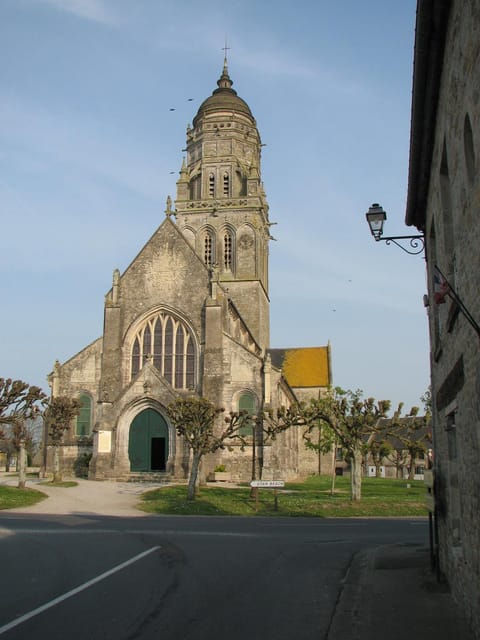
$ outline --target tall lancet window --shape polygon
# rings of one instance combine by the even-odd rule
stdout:
[[[134,377],[147,362],[153,363],[156,368],[172,387],[179,389],[191,389],[195,387],[196,365],[196,350],[194,338],[186,324],[174,316],[164,312],[159,312],[147,319],[137,331],[133,340],[131,355],[131,376]]]
[[[79,398],[80,404],[80,408],[79,413],[76,420],[76,435],[81,437],[84,436],[88,436],[91,434],[92,418],[92,400],[89,394],[82,393]]]
[[[228,172],[225,172],[223,176],[223,195],[225,196],[229,196],[230,194],[230,178]]]
[[[194,176],[191,181],[190,184],[190,199],[201,199],[201,174],[197,174],[199,175]]]
[[[204,237],[204,263],[209,267],[213,266],[215,257],[214,254],[214,240],[213,236],[211,232],[207,231]]]
[[[215,195],[215,177],[213,173],[209,173],[208,187],[208,191],[209,197],[214,197]]]
[[[131,367],[131,373],[132,377],[136,376],[139,371],[140,371],[141,367],[141,351],[139,337],[137,336],[134,343],[132,350]]]
[[[233,244],[232,235],[230,231],[226,231],[224,235],[224,267],[225,271],[232,271],[233,255],[233,250],[232,248]]]

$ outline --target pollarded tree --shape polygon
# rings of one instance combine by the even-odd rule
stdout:
[[[205,454],[214,452],[224,447],[227,440],[237,438],[243,443],[245,437],[239,434],[250,418],[246,412],[232,413],[226,417],[221,428],[217,423],[217,416],[224,412],[224,408],[217,408],[207,399],[200,397],[189,397],[187,398],[178,398],[167,407],[170,419],[179,436],[184,438],[193,455],[188,484],[187,500],[195,500],[195,490],[199,467],[202,458]]]
[[[332,461],[330,494],[333,496],[335,491],[336,471],[336,460],[338,448],[336,436],[327,423],[320,421],[310,424],[304,432],[303,437],[306,448],[317,452],[318,460],[318,473],[320,476],[322,471],[321,466],[322,455],[331,452],[333,457]],[[316,431],[316,437],[313,436]]]
[[[393,448],[391,444],[386,440],[381,439],[379,440],[373,439],[367,444],[368,452],[370,455],[376,470],[376,477],[381,477],[381,466],[385,458],[391,455]]]
[[[291,426],[287,421],[282,419],[285,412],[284,407],[276,411],[269,408],[254,415],[244,410],[237,412],[231,412],[228,419],[233,421],[233,428],[230,437],[240,443],[242,451],[246,446],[251,445],[252,451],[252,465],[251,480],[261,479],[263,470],[263,457],[257,456],[257,448],[259,444],[262,447],[271,442],[275,441],[280,434]]]
[[[62,442],[65,433],[74,417],[78,416],[80,412],[81,404],[79,400],[70,398],[65,396],[57,396],[50,400],[44,414],[44,418],[46,422],[49,443],[53,448],[53,482],[62,482],[62,474],[60,464],[59,448]]]
[[[9,378],[0,378],[0,439],[8,438],[15,449],[18,453],[19,461],[18,469],[19,473],[19,488],[24,488],[26,481],[26,445],[31,435],[29,431],[28,424],[41,414],[44,405],[47,397],[40,388],[20,380],[13,380]],[[9,425],[8,435],[2,425]]]
[[[303,433],[303,440],[304,438],[306,448],[318,452],[318,474],[321,475],[321,462],[322,454],[326,454],[333,451],[334,457],[336,453],[336,438],[334,433],[326,423],[319,421],[318,423],[310,425]],[[316,431],[315,437],[313,436]]]
[[[370,434],[374,432],[379,418],[385,417],[390,407],[390,401],[376,401],[372,398],[363,398],[362,390],[352,391],[345,391],[337,387],[333,389],[324,397],[312,400],[306,404],[293,405],[285,415],[283,420],[288,420],[291,426],[298,425],[304,425],[308,428],[323,423],[327,425],[335,435],[337,442],[350,462],[351,471],[350,475],[351,493],[351,500],[361,500],[362,465],[363,449]]]
[[[376,402],[374,398],[363,398],[362,390],[347,391],[337,388],[324,398],[312,402],[309,413],[317,419],[321,419],[328,424],[337,437],[338,442],[349,458],[351,470],[350,476],[351,494],[351,499],[355,501],[361,500],[362,464],[363,448],[370,434],[374,432],[379,418],[385,417],[390,407],[390,401],[380,401]]]
[[[386,434],[388,439],[399,452],[396,463],[399,464],[401,458],[403,462],[402,466],[406,466],[409,469],[408,478],[412,480],[415,474],[415,463],[417,458],[425,458],[425,456],[432,445],[432,435],[429,427],[431,416],[426,402],[426,414],[423,416],[418,416],[419,411],[418,407],[412,407],[408,415],[401,417],[402,404],[391,419],[381,422],[387,423],[381,427]]]
[[[402,443],[404,448],[408,455],[408,460],[407,464],[409,472],[408,478],[413,481],[415,473],[415,462],[417,458],[425,458],[429,448],[433,445],[430,431],[428,429],[428,416],[407,418],[408,423],[406,428],[396,435]]]
[[[3,453],[5,456],[5,471],[8,472],[10,471],[10,465],[13,455],[17,452],[9,436],[7,428],[0,432],[0,453]]]
[[[9,378],[0,378],[0,424],[12,424],[12,417],[21,416],[28,420],[38,415],[47,397],[40,388],[20,380],[13,380]]]

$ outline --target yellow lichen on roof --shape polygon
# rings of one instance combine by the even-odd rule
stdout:
[[[282,369],[284,375],[291,388],[310,387],[327,387],[330,383],[330,371],[328,347],[312,347],[308,348],[287,349],[285,353]]]

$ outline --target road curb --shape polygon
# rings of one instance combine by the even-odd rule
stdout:
[[[342,582],[342,586],[339,593],[332,618],[326,635],[325,640],[339,640],[345,638],[349,638],[349,640],[359,640],[360,636],[361,608],[362,591],[365,584],[365,578],[368,572],[368,568],[371,561],[371,551],[362,551],[353,555]]]

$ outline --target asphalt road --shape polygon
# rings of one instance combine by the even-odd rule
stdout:
[[[363,550],[385,544],[426,544],[428,539],[427,523],[423,520],[382,520],[203,517],[168,517],[124,518],[69,515],[55,516],[11,513],[2,515],[0,522],[0,640],[32,638],[55,640],[113,639],[118,640],[205,640],[215,638],[266,640],[306,639],[345,640],[331,637],[329,630],[343,582],[354,555]]]

